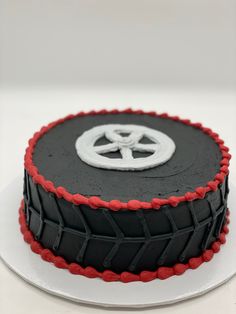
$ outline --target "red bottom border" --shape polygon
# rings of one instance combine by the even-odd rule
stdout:
[[[230,221],[229,218],[229,209],[226,215],[227,219],[217,240],[212,244],[210,249],[205,250],[200,256],[191,258],[189,260],[187,264],[178,263],[171,267],[160,267],[155,271],[143,271],[138,274],[136,274],[129,272],[123,272],[118,274],[110,270],[106,270],[102,272],[99,272],[92,267],[88,266],[84,268],[76,263],[67,263],[64,258],[54,255],[52,251],[43,247],[40,243],[35,240],[33,235],[27,225],[24,210],[24,202],[22,201],[19,210],[19,221],[21,233],[23,234],[24,241],[28,243],[33,252],[40,255],[43,260],[54,264],[57,268],[66,269],[72,274],[85,276],[89,278],[100,278],[107,282],[120,281],[125,283],[137,281],[147,282],[156,279],[163,280],[175,275],[182,275],[187,269],[195,269],[205,262],[209,262],[213,258],[214,254],[219,252],[222,244],[226,243],[226,235],[229,231],[228,225]]]

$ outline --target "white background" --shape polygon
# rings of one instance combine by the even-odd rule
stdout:
[[[0,0],[0,190],[18,174],[23,172],[23,156],[27,141],[41,126],[64,115],[82,110],[105,108],[119,108],[132,107],[161,112],[165,111],[198,121],[212,128],[221,135],[231,149],[232,155],[236,152],[236,0],[98,0],[21,0]],[[104,313],[105,310],[82,306],[49,295],[25,283],[0,263],[0,314],[64,313]],[[193,313],[236,314],[236,277],[228,283],[205,296],[168,307],[145,310],[149,313],[173,313],[178,314]],[[235,171],[236,164],[233,158],[231,165],[231,172]]]
[[[155,86],[173,87],[234,88],[236,84],[236,0],[91,0],[0,0],[0,39],[1,55],[0,59],[1,73],[1,84],[5,85],[29,87],[38,85],[59,87],[84,85],[105,86],[121,85],[125,87],[130,86]]]

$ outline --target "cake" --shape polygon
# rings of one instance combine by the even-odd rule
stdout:
[[[155,279],[166,279],[171,276],[183,274],[186,270],[190,271],[211,260],[225,242],[228,231],[229,213],[227,208],[228,184],[228,170],[230,155],[224,143],[215,132],[199,123],[166,114],[127,109],[122,111],[114,110],[110,111],[104,110],[70,115],[41,128],[30,140],[25,156],[24,189],[24,197],[20,209],[20,225],[25,241],[30,244],[32,251],[40,255],[43,260],[53,263],[56,267],[68,270],[72,274],[102,279],[106,281],[149,281]]]

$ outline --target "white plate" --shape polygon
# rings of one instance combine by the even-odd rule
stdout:
[[[236,214],[234,206],[231,204],[236,204],[236,189],[231,186],[229,207],[231,210],[231,217],[230,232],[227,236],[227,241],[226,245],[221,246],[221,252],[215,255],[212,261],[202,264],[199,269],[186,271],[186,273],[179,277],[175,276],[163,281],[157,280],[146,283],[138,282],[134,282],[126,284],[118,282],[107,283],[99,279],[91,279],[70,274],[67,270],[58,269],[51,264],[43,261],[39,256],[31,251],[29,245],[25,243],[19,230],[18,217],[18,210],[22,196],[22,191],[23,179],[18,177],[0,194],[0,208],[1,212],[0,229],[0,253],[3,260],[7,266],[29,283],[51,294],[78,302],[83,303],[108,307],[142,308],[151,306],[169,304],[197,296],[205,293],[229,280],[236,272]]]

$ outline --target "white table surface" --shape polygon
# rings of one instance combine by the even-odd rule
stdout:
[[[64,115],[82,110],[105,108],[124,108],[129,107],[166,112],[199,121],[218,132],[231,149],[231,153],[235,156],[236,152],[236,94],[232,91],[177,91],[163,90],[159,91],[149,90],[144,91],[136,90],[91,90],[87,89],[75,90],[54,91],[38,90],[25,91],[5,90],[0,92],[0,189],[12,181],[16,175],[23,171],[23,156],[27,141],[36,130],[47,123]],[[6,314],[51,313],[63,314],[76,313],[102,313],[106,311],[113,312],[113,310],[108,310],[81,305],[54,297],[39,290],[26,283],[0,262],[0,313]],[[151,313],[193,313],[236,314],[236,277],[225,284],[203,296],[173,305],[145,310]],[[233,157],[231,164],[231,178],[235,177],[236,165]],[[128,309],[122,311],[129,313]]]

